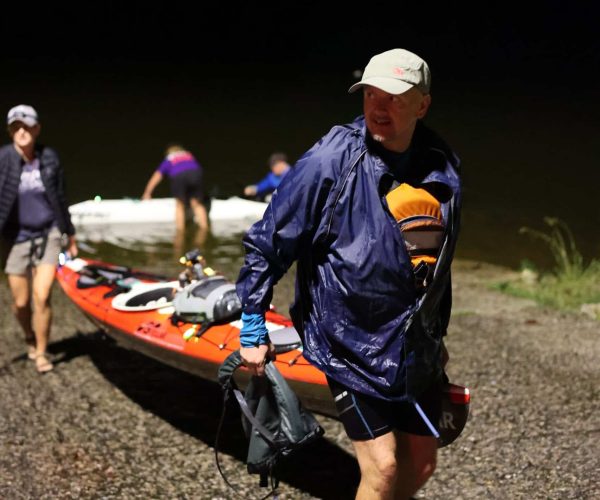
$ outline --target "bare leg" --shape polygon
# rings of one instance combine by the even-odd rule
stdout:
[[[176,203],[175,210],[175,223],[177,231],[184,231],[185,227],[185,205],[182,200],[176,199],[175,202]]]
[[[397,432],[397,462],[399,474],[396,484],[396,498],[410,498],[421,488],[433,474],[435,470],[437,461],[437,441],[434,437],[428,436],[422,436]]]
[[[190,205],[194,213],[194,218],[196,223],[200,229],[208,230],[209,225],[209,221],[207,212],[205,207],[199,200],[195,198],[190,198]]]
[[[13,302],[11,308],[25,335],[25,340],[28,345],[28,356],[33,359],[35,352],[35,335],[32,328],[31,319],[32,313],[30,301],[30,282],[28,276],[22,275],[9,274],[8,279],[9,287],[11,291]]]
[[[361,473],[361,478],[356,497],[357,500],[361,500],[390,499],[394,498],[394,488],[396,481],[397,473],[397,469],[395,457],[396,449],[396,440],[393,432],[388,433],[371,440],[363,441],[352,441],[356,454]]]
[[[175,236],[174,235],[173,245],[174,257],[177,262],[181,256],[182,256],[184,252],[183,247],[184,249],[185,237],[185,230],[176,229]]]
[[[206,240],[208,232],[208,228],[204,227],[205,228],[199,227],[198,227],[196,232],[194,236],[194,244],[196,248],[202,249]]]
[[[437,444],[434,438],[417,436],[396,432],[390,432],[373,440],[361,441],[352,441],[354,447],[361,472],[361,479],[356,497],[357,500],[386,499],[408,499],[421,488],[433,473],[436,461]]]
[[[52,370],[53,366],[46,356],[46,351],[49,339],[52,316],[52,312],[50,302],[50,294],[55,275],[56,269],[54,265],[48,264],[41,264],[33,269],[33,277],[32,294],[34,311],[32,320],[37,342],[35,359],[38,372],[43,373]]]

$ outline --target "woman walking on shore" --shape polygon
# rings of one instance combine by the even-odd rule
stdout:
[[[56,152],[48,147],[36,144],[41,128],[36,110],[29,105],[18,105],[9,110],[7,118],[8,132],[13,143],[0,148],[0,225],[2,265],[7,276],[13,300],[12,309],[25,335],[25,341],[28,346],[28,357],[34,360],[38,373],[46,373],[54,368],[46,353],[49,338],[52,315],[50,295],[64,235],[68,240],[68,250],[72,256],[77,255],[77,247],[64,189],[64,174]]]

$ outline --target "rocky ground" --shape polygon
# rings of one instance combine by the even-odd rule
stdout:
[[[221,392],[217,386],[119,347],[99,333],[56,287],[54,295],[55,317],[51,350],[57,363],[55,371],[40,377],[26,358],[18,327],[9,311],[6,281],[0,281],[1,326],[0,336],[0,499],[100,498],[105,499],[177,498],[182,499],[222,499],[235,497],[215,468],[213,443],[221,410]],[[462,436],[451,446],[441,450],[436,475],[416,497],[423,499],[600,499],[600,406],[599,401],[600,361],[600,323],[585,317],[548,310],[521,299],[505,296],[488,288],[489,282],[515,277],[510,271],[471,262],[457,262],[454,269],[455,305],[447,343],[451,357],[448,369],[451,379],[472,389],[471,417]],[[342,428],[335,420],[319,417],[326,430],[325,439],[290,459],[282,470],[279,498],[352,498],[358,481],[358,470]],[[244,463],[245,442],[237,414],[225,421],[226,436],[222,439],[220,459],[225,474],[246,498],[258,497],[256,477],[246,474]],[[283,312],[290,293],[290,279],[278,286],[276,304]]]

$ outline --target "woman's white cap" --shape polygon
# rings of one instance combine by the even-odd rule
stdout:
[[[38,115],[36,111],[33,107],[24,104],[20,104],[10,109],[7,115],[7,124],[9,125],[14,122],[19,121],[30,127],[32,127],[38,124]]]

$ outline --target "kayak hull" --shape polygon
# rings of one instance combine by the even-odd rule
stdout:
[[[173,223],[175,219],[175,198],[158,198],[147,200],[124,198],[122,199],[109,199],[87,200],[70,206],[69,210],[74,225],[115,224],[158,223]],[[227,199],[211,199],[209,217],[211,221],[251,220],[255,221],[261,218],[267,206],[267,203],[249,200],[233,196]]]
[[[217,374],[220,364],[204,361],[142,341],[117,328],[110,328],[93,321],[93,323],[104,331],[121,346],[138,352],[175,368],[211,381],[217,382]],[[302,401],[305,407],[327,416],[337,418],[337,412],[331,398],[331,394],[327,385],[287,379],[289,386]],[[240,370],[236,377],[236,381],[240,387],[244,388],[249,378],[248,372]]]
[[[118,244],[130,241],[152,242],[171,240],[176,236],[175,217],[175,198],[158,198],[145,200],[122,198],[124,199],[108,199],[88,200],[69,206],[69,212],[80,239],[95,242],[113,242]],[[244,232],[251,225],[262,217],[267,206],[264,202],[253,201],[233,196],[226,199],[212,199],[209,214],[210,225],[212,234],[219,237],[227,237]]]
[[[174,309],[169,306],[143,311],[121,311],[112,306],[113,296],[104,296],[114,290],[114,286],[107,284],[83,288],[77,285],[81,275],[77,268],[88,265],[101,265],[110,268],[110,264],[82,259],[76,259],[57,269],[57,280],[65,293],[82,312],[98,327],[124,347],[135,350],[166,364],[217,383],[218,368],[228,355],[239,348],[239,321],[211,326],[205,333],[198,332],[198,325],[187,323],[174,323],[170,320]],[[336,418],[337,414],[324,374],[306,361],[300,348],[278,354],[274,363],[306,407],[313,411]],[[291,327],[290,320],[270,310],[267,314],[267,326],[274,332]],[[236,379],[242,388],[248,379],[248,373],[244,368],[236,372]],[[153,283],[145,277],[140,286]]]

